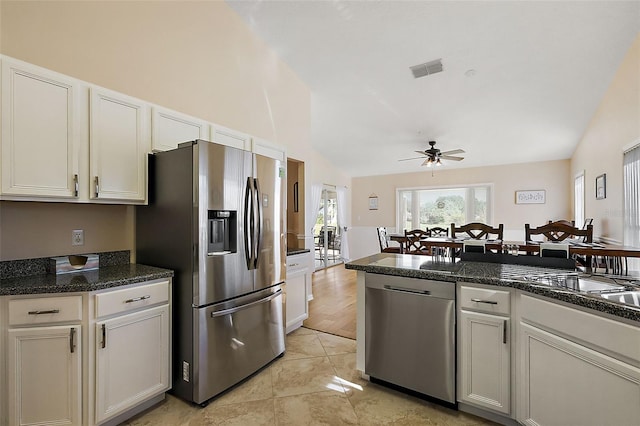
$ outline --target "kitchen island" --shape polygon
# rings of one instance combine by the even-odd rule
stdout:
[[[367,277],[389,277],[389,290],[397,290],[399,280],[406,280],[406,288],[417,288],[416,283],[422,280],[450,283],[456,294],[456,392],[458,408],[502,423],[541,424],[634,424],[640,415],[640,308],[634,305],[615,302],[599,294],[600,289],[631,292],[638,282],[626,277],[613,280],[566,270],[507,264],[460,261],[453,263],[430,257],[382,253],[347,263],[346,268],[358,271],[357,290],[357,368],[362,374],[367,371],[367,337],[377,330],[366,330],[370,320],[367,316]],[[404,309],[403,304],[388,305],[387,314],[391,322]]]

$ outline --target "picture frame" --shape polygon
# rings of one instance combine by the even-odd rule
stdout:
[[[546,204],[546,190],[516,190],[515,193],[515,204]]]
[[[369,210],[378,210],[378,197],[376,196],[370,196],[369,199]]]
[[[600,175],[596,177],[595,184],[595,190],[596,198],[597,200],[606,198],[606,173]]]

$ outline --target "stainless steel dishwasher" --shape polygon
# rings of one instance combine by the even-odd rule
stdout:
[[[365,277],[365,373],[374,379],[378,379],[455,405],[455,283],[367,273]]]

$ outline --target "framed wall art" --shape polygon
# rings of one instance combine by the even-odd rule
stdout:
[[[595,187],[596,199],[605,199],[606,197],[606,174],[602,174],[602,175],[597,176],[595,182]]]
[[[369,210],[378,210],[378,197],[376,196],[370,196],[369,199]]]
[[[515,204],[545,204],[546,200],[546,190],[519,190],[515,192]]]

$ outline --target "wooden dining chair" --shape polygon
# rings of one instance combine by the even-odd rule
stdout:
[[[503,240],[503,232],[504,224],[499,224],[497,228],[483,223],[473,222],[457,227],[456,228],[455,223],[451,223],[451,237],[456,238],[458,234],[464,234],[463,236],[473,239],[494,239]]]
[[[429,233],[431,237],[448,237],[449,233],[449,229],[447,229],[440,227],[432,227],[434,228],[429,228]]]
[[[593,243],[593,225],[587,225],[587,229],[583,230],[565,223],[567,221],[557,221],[555,222],[549,223],[536,228],[531,228],[530,224],[525,224],[525,241],[532,241],[532,236],[540,235],[553,242],[563,241],[569,238],[578,237],[582,237],[582,241],[588,243]]]
[[[415,229],[409,231],[405,230],[405,238],[407,239],[405,249],[405,253],[412,254],[418,254],[427,255],[431,254],[430,250],[421,243],[421,240],[427,238],[431,235],[428,230]]]
[[[391,247],[389,244],[389,238],[386,227],[378,227],[377,232],[378,240],[381,252],[388,253],[401,253],[402,251],[401,247]]]

